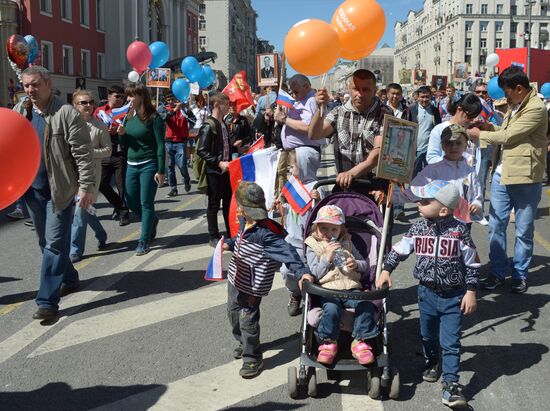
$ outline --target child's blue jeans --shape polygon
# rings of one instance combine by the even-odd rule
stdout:
[[[420,329],[425,359],[431,366],[439,362],[439,344],[442,351],[442,381],[451,382],[458,382],[459,378],[460,355],[461,343],[460,344],[462,312],[460,308],[465,291],[461,289],[437,294],[429,288],[419,284],[418,289],[418,300],[420,316]]]

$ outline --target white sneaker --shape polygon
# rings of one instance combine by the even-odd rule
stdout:
[[[484,226],[488,226],[489,224],[488,220],[487,220],[484,216],[482,220],[477,221],[480,225]]]

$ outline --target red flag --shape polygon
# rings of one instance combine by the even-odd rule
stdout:
[[[252,96],[251,89],[249,85],[246,80],[246,73],[243,69],[243,71],[238,72],[222,91],[222,92],[228,96],[231,102],[235,104],[236,108],[236,112],[238,113],[254,104],[254,100]]]
[[[258,150],[264,149],[265,147],[265,140],[263,136],[262,136],[250,146],[247,152],[247,154],[250,154]]]

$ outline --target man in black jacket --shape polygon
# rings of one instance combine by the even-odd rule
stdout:
[[[417,175],[427,164],[426,155],[431,131],[437,124],[441,123],[441,118],[439,112],[431,103],[431,89],[427,86],[422,86],[417,90],[418,94],[418,99],[416,103],[412,104],[409,108],[409,115],[408,120],[419,124],[418,132],[416,158],[413,173],[413,177]]]
[[[205,161],[206,165],[207,193],[208,198],[207,213],[207,220],[210,246],[215,247],[220,237],[217,219],[220,203],[222,203],[222,210],[228,236],[230,236],[229,219],[229,210],[232,194],[229,173],[229,164],[231,160],[232,146],[230,142],[228,130],[222,119],[228,113],[230,104],[228,96],[218,92],[210,95],[210,106],[212,114],[207,119],[198,132],[197,149],[197,155]]]

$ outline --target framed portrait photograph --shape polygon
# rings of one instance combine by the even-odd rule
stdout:
[[[257,64],[257,72],[258,84],[260,87],[265,86],[274,86],[278,85],[278,61],[277,54],[273,53],[273,54],[256,54]]]
[[[467,80],[468,76],[468,63],[454,63],[454,68],[453,77],[455,82],[463,82]]]
[[[427,70],[425,69],[415,69],[414,72],[414,84],[417,85],[426,85],[427,81]]]
[[[434,75],[432,75],[431,86],[436,88],[436,90],[441,91],[445,91],[447,86],[448,80],[448,76]]]
[[[165,68],[157,68],[153,69],[148,69],[146,77],[146,83],[147,87],[170,88],[171,69]]]
[[[412,70],[410,69],[401,69],[399,72],[399,79],[400,79],[399,83],[402,84],[412,84],[412,79],[411,81],[412,74]]]
[[[409,183],[412,179],[414,164],[416,156],[416,152],[418,128],[418,124],[413,122],[408,121],[386,114],[384,120],[382,134],[382,142],[376,175],[380,178],[397,181],[403,183]]]

